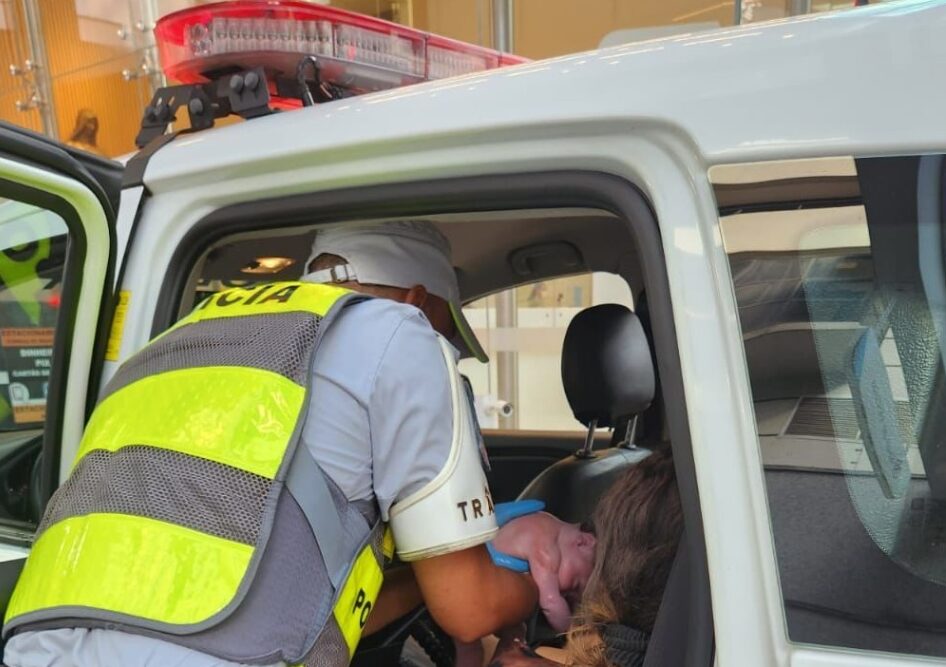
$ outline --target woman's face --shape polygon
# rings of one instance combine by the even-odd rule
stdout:
[[[561,562],[559,570],[559,585],[563,596],[572,604],[579,600],[587,584],[595,563],[595,554],[596,538],[590,533],[581,531],[577,525],[570,525],[562,531],[561,550]]]

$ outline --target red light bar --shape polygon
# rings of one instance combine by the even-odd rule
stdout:
[[[320,80],[354,94],[386,89],[522,63],[526,59],[419,31],[386,21],[327,6],[292,0],[238,0],[204,5],[169,14],[158,21],[155,30],[161,62],[167,77],[182,83],[204,83],[229,72],[261,66],[275,78],[294,79],[297,65],[303,56],[314,55],[320,63]]]

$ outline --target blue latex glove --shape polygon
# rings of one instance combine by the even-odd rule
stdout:
[[[501,527],[514,519],[541,511],[545,508],[544,502],[539,500],[522,500],[495,504],[495,513],[498,525]],[[486,546],[495,565],[505,568],[518,573],[529,573],[528,561],[498,551],[490,541]]]

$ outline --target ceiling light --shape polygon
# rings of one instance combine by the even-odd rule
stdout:
[[[295,260],[287,257],[259,257],[254,260],[242,268],[240,272],[252,274],[273,274],[281,271],[295,263]]]

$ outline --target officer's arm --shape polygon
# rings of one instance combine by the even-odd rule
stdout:
[[[412,565],[423,598],[433,618],[446,633],[461,641],[472,641],[522,621],[530,615],[537,602],[537,590],[530,576],[494,566],[484,545],[416,561]]]
[[[449,634],[462,641],[472,641],[503,627],[523,620],[535,605],[538,596],[530,577],[499,568],[493,564],[484,543],[493,538],[498,528],[494,505],[485,475],[479,444],[479,433],[465,387],[453,361],[448,342],[440,341],[443,368],[447,370],[445,394],[449,402],[442,410],[453,417],[448,422],[450,434],[441,433],[434,443],[450,443],[446,458],[438,474],[412,493],[394,503],[388,513],[399,557],[412,565],[423,598],[435,620]]]
[[[406,566],[394,568],[385,572],[384,583],[362,633],[368,636],[401,618],[420,606],[422,599],[412,568]]]
[[[494,567],[483,544],[494,536],[498,525],[480,454],[477,424],[449,343],[437,337],[423,319],[406,319],[391,343],[377,373],[370,412],[375,495],[391,527],[400,560],[411,563],[421,592],[435,619],[446,631],[462,641],[475,639],[527,616],[537,598],[531,579]],[[377,624],[390,619],[378,617]]]

